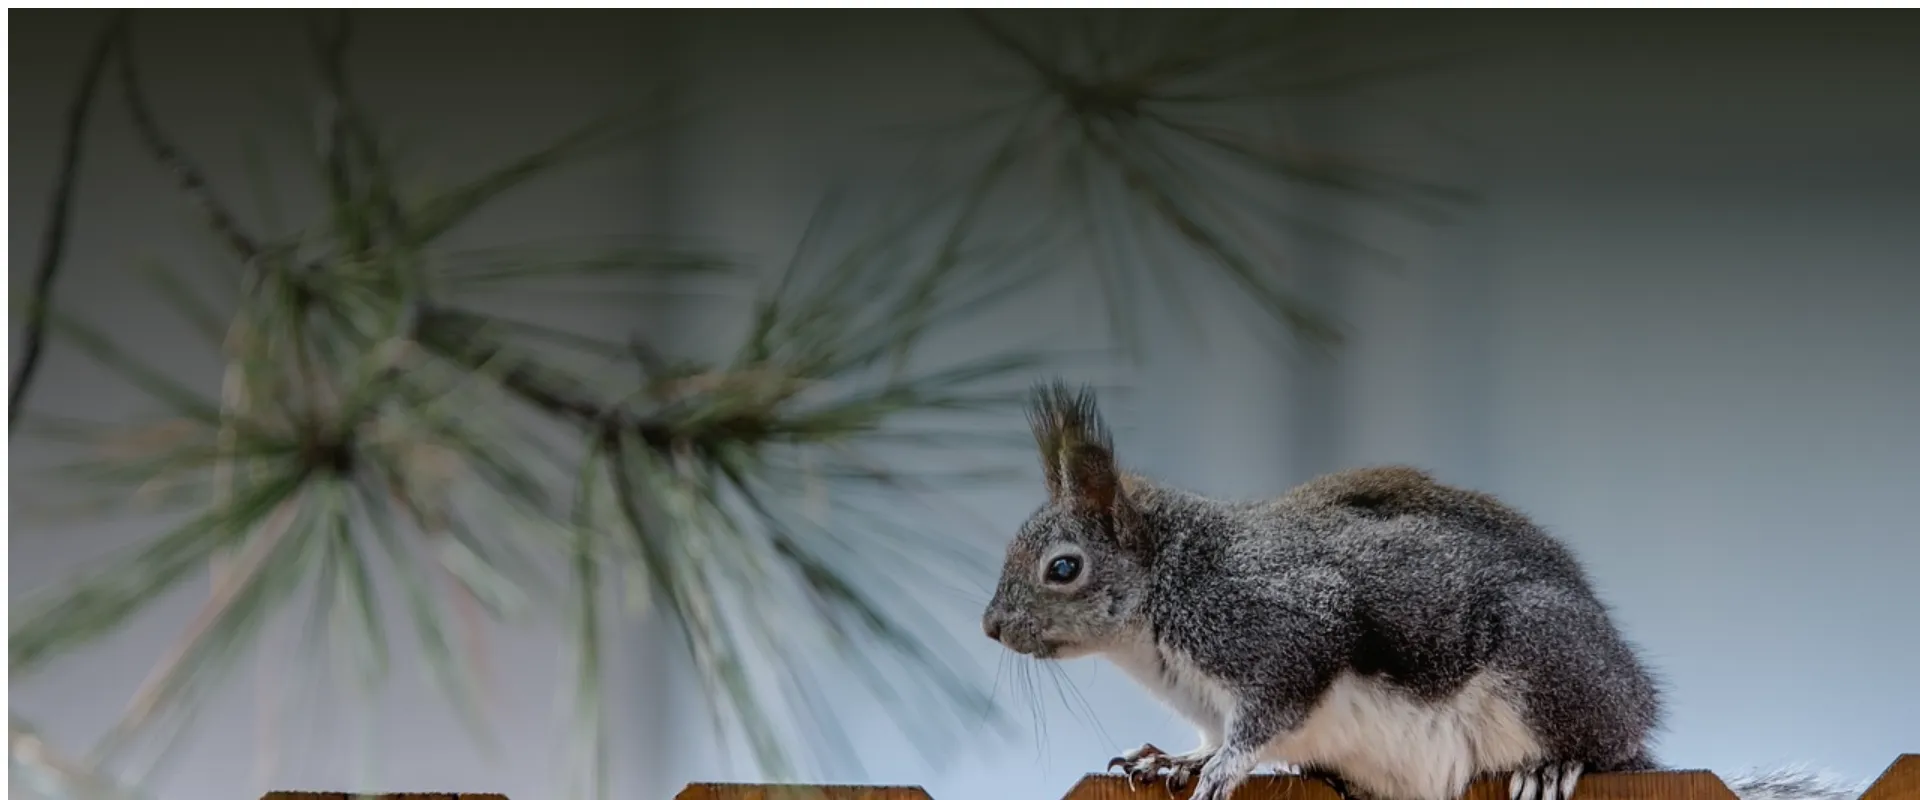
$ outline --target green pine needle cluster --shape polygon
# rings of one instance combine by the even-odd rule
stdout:
[[[155,267],[141,275],[218,353],[224,369],[218,390],[185,382],[123,348],[112,333],[44,307],[46,324],[154,403],[152,416],[110,424],[36,416],[33,429],[80,452],[56,478],[180,516],[178,523],[14,609],[9,666],[25,676],[119,628],[211,567],[214,590],[88,762],[108,766],[175,739],[267,629],[296,618],[311,661],[350,685],[375,691],[393,670],[397,608],[436,685],[488,743],[485,633],[493,624],[558,619],[570,633],[580,789],[604,793],[608,761],[604,690],[609,608],[659,615],[694,663],[714,718],[745,737],[756,763],[773,776],[852,754],[831,693],[852,675],[928,753],[999,719],[990,695],[931,617],[928,587],[945,571],[992,570],[994,554],[899,512],[1029,457],[1023,437],[981,434],[1019,418],[1029,384],[1048,363],[1041,351],[996,352],[929,367],[918,344],[1031,284],[1037,244],[985,231],[982,212],[1021,175],[1063,182],[1084,210],[1115,201],[1127,212],[1093,238],[1111,244],[1099,262],[1116,320],[1126,320],[1124,255],[1145,249],[1117,231],[1161,227],[1206,256],[1303,335],[1328,338],[1334,326],[1281,291],[1223,211],[1238,201],[1209,195],[1209,169],[1249,169],[1303,184],[1381,196],[1441,193],[1346,161],[1278,148],[1188,115],[1188,110],[1279,96],[1302,82],[1280,69],[1311,30],[1247,26],[1204,14],[1151,36],[1122,27],[1055,25],[1038,37],[976,14],[983,33],[1037,80],[991,160],[958,188],[906,203],[840,248],[820,243],[843,219],[830,198],[772,288],[760,293],[732,355],[703,362],[672,358],[642,339],[620,341],[499,315],[476,300],[567,287],[602,297],[753,279],[758,272],[665,238],[454,249],[444,241],[484,208],[550,172],[644,142],[683,117],[663,92],[445,189],[422,191],[349,85],[345,20],[316,26],[311,44],[326,121],[311,147],[311,173],[326,198],[324,218],[285,233],[250,230],[164,129],[141,89],[130,29],[117,17],[106,36],[136,129],[149,155],[170,172],[228,258],[216,277],[240,288],[231,305],[203,297],[190,276]],[[980,467],[933,475],[897,466],[979,453]],[[15,760],[40,740],[15,721]],[[1187,161],[1175,139],[1225,161]]]

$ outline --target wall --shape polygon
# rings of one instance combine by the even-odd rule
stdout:
[[[1902,505],[1920,474],[1920,363],[1916,363],[1920,190],[1920,104],[1912,103],[1920,29],[1897,17],[1871,16],[1666,14],[1397,16],[1399,35],[1471,46],[1484,60],[1408,80],[1328,110],[1317,131],[1471,183],[1486,202],[1438,230],[1365,215],[1342,220],[1401,257],[1390,270],[1323,249],[1306,281],[1356,327],[1355,341],[1337,364],[1309,362],[1240,335],[1233,315],[1208,315],[1207,347],[1166,335],[1112,406],[1129,462],[1197,489],[1251,497],[1335,466],[1402,459],[1513,500],[1570,541],[1669,685],[1672,711],[1660,755],[1673,763],[1727,770],[1801,759],[1867,778],[1895,753],[1917,747],[1910,722],[1920,650],[1903,631],[1920,591],[1901,578],[1920,548]],[[970,99],[967,30],[946,16],[836,12],[658,16],[575,14],[392,15],[364,26],[374,102],[436,142],[438,163],[508,151],[623,90],[652,57],[690,67],[716,112],[648,164],[570,175],[497,216],[531,237],[664,223],[773,260],[787,252],[825,185],[843,175],[888,176],[908,153],[861,133]],[[1184,747],[1190,732],[1112,669],[1090,661],[1064,667],[1092,714],[1076,714],[1041,680],[1045,728],[924,765],[878,720],[859,733],[868,780],[925,784],[936,797],[1055,797],[1079,775],[1140,740]],[[143,252],[189,253],[185,217],[114,118],[89,156],[67,297],[140,333],[149,349],[204,378],[213,368],[110,271]],[[156,18],[142,51],[163,118],[218,177],[241,175],[234,142],[269,71],[235,66],[285,62],[294,27],[284,14],[176,13]],[[11,270],[16,288],[32,256],[62,108],[88,24],[81,15],[21,14],[12,16]],[[635,629],[618,675],[629,691],[618,760],[623,787],[641,797],[688,781],[752,777],[703,743],[676,664]],[[398,686],[383,711],[386,781],[396,789],[467,785],[545,797],[551,735],[539,725],[507,736],[515,751],[494,759],[474,754],[419,686]],[[100,729],[198,599],[183,595],[62,671],[22,685],[10,699],[72,743]],[[236,760],[255,736],[252,689],[222,703],[162,795],[235,797]],[[88,527],[28,524],[15,515],[10,596],[146,529],[147,520]],[[1096,308],[1062,280],[981,321],[968,346],[1020,339],[1097,342]],[[547,720],[556,639],[535,630],[496,643],[504,713]],[[110,414],[127,402],[70,353],[55,352],[34,404]],[[283,760],[282,782],[330,783],[351,773],[351,728]],[[978,496],[981,523],[1008,532],[1039,496],[1037,486]],[[691,350],[709,346],[729,328],[727,317],[685,308],[667,317]],[[959,609],[950,622],[987,670],[1010,668]],[[1189,270],[1207,303],[1231,295]]]

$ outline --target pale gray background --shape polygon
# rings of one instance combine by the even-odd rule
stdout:
[[[1322,469],[1403,460],[1511,499],[1570,541],[1670,687],[1671,717],[1659,754],[1672,763],[1726,770],[1800,760],[1868,779],[1900,752],[1920,749],[1920,582],[1912,500],[1920,488],[1920,103],[1920,33],[1911,14],[1645,13],[1412,16],[1422,36],[1491,46],[1499,60],[1404,82],[1313,121],[1319,132],[1404,157],[1480,188],[1490,203],[1444,230],[1350,220],[1405,260],[1397,270],[1367,268],[1340,252],[1314,251],[1313,288],[1359,332],[1338,364],[1305,364],[1263,349],[1224,314],[1211,325],[1211,349],[1170,341],[1121,377],[1136,390],[1113,410],[1129,462],[1194,488],[1240,496],[1273,492]],[[650,13],[378,15],[363,21],[360,74],[372,101],[451,169],[532,144],[617,96],[656,64],[686,68],[723,108],[643,164],[610,166],[549,181],[487,220],[521,237],[661,229],[721,235],[733,248],[771,259],[785,253],[828,180],[893,164],[865,133],[872,125],[939,111],[968,96],[969,31],[940,13],[735,13],[668,20]],[[108,105],[87,156],[64,302],[130,336],[154,359],[210,384],[217,367],[119,272],[139,257],[199,258],[187,211],[134,145],[116,101]],[[238,143],[264,130],[259,93],[301,68],[298,19],[282,13],[151,13],[139,46],[159,115],[237,202],[245,197]],[[552,790],[557,633],[519,630],[494,639],[508,753],[485,757],[410,674],[391,691],[380,712],[381,789],[496,790],[535,799]],[[919,763],[880,722],[862,736],[873,780],[924,784],[939,798],[1053,798],[1118,748],[1147,740],[1184,747],[1185,727],[1105,665],[1077,662],[1068,669],[1097,712],[1097,726],[1051,705],[1045,736],[970,748],[937,769]],[[96,14],[10,13],[10,280],[18,292],[36,254],[64,106]],[[615,662],[618,797],[663,797],[688,780],[752,777],[705,745],[682,668],[636,626]],[[205,583],[53,672],[9,688],[10,701],[69,747],[97,736],[200,599]],[[257,797],[258,698],[285,689],[249,667],[158,787],[161,798]],[[12,516],[10,597],[57,579],[87,558],[153,529],[154,521],[58,524]],[[270,784],[314,789],[354,785],[357,727],[338,725],[281,745]],[[980,323],[981,337],[1094,339],[1096,311],[1059,283]],[[57,345],[31,405],[93,415],[129,410],[134,398]],[[991,494],[974,510],[1008,532],[1040,495],[1033,487]],[[694,349],[738,319],[709,309],[681,331]],[[999,656],[966,613],[951,622],[989,670]],[[33,449],[14,445],[15,472],[37,463]]]

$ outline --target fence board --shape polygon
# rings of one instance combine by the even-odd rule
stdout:
[[[816,785],[719,783],[695,783],[688,786],[676,796],[676,800],[931,800],[927,792],[918,786]]]
[[[1582,776],[1576,794],[1579,800],[1735,800],[1735,796],[1716,775],[1706,770],[1632,773],[1605,773]],[[1130,787],[1126,777],[1117,775],[1087,775],[1067,793],[1065,800],[1183,800],[1191,795],[1191,785],[1174,794],[1163,783]],[[1338,795],[1322,782],[1289,776],[1255,775],[1234,793],[1232,800],[1339,800]],[[1463,800],[1508,800],[1507,780],[1503,778],[1482,780],[1472,785]]]
[[[1125,776],[1108,774],[1090,774],[1083,778],[1068,791],[1063,800],[1162,800],[1171,796],[1183,800],[1191,795],[1193,787],[1191,783],[1178,792],[1171,792],[1162,780],[1149,784],[1131,783]],[[1254,775],[1233,793],[1232,800],[1340,800],[1340,796],[1324,783],[1290,776]]]
[[[1920,754],[1910,754],[1900,755],[1863,794],[1860,800],[1920,800]]]
[[[263,796],[262,800],[366,800],[370,798],[377,800],[507,800],[505,795],[494,793],[437,793],[425,792],[403,793],[389,793],[370,795],[341,792],[273,791]]]

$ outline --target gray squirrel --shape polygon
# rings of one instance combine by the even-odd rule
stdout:
[[[1112,760],[1133,778],[1181,788],[1197,777],[1191,800],[1226,800],[1257,766],[1284,765],[1331,785],[1344,797],[1371,800],[1457,800],[1476,778],[1506,775],[1512,800],[1567,800],[1584,773],[1658,769],[1647,748],[1661,713],[1661,689],[1615,625],[1570,551],[1527,518],[1486,494],[1442,485],[1420,470],[1394,466],[1358,469],[1320,477],[1269,501],[1233,503],[1200,496],[1121,470],[1091,390],[1055,382],[1036,387],[1027,413],[1043,465],[1048,501],[1025,521],[1008,547],[1001,577],[981,622],[986,635],[1018,654],[1047,660],[1103,655],[1199,729],[1200,745],[1173,755],[1147,743]],[[1775,772],[1730,783],[1745,800],[1837,800],[1849,791],[1804,773]]]

